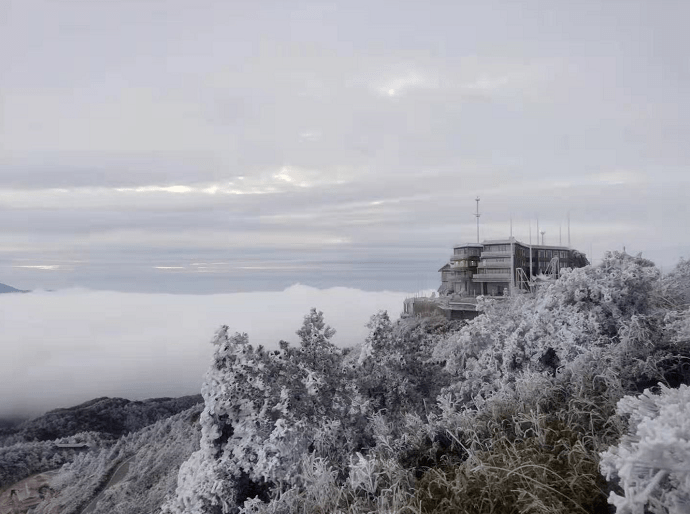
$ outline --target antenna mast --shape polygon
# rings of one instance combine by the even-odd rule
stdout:
[[[530,291],[532,287],[533,271],[533,259],[532,240],[531,221],[530,219],[529,226],[529,250],[530,262],[529,264],[530,268],[530,272],[529,276],[530,280]]]
[[[569,249],[571,247],[570,232],[570,214],[568,210],[567,223],[568,221],[568,245]]]
[[[479,212],[479,204],[480,198],[477,196],[475,200],[476,202],[476,215],[475,213],[477,228],[477,243],[481,242],[480,241],[479,234],[479,219],[481,215]]]
[[[545,231],[543,230],[539,233],[541,233],[541,238],[542,236],[541,242],[542,247],[544,244],[544,237]]]

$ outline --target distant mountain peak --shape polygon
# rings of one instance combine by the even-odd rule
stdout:
[[[3,293],[17,293],[15,292],[24,293],[29,291],[21,290],[17,289],[8,285],[0,283],[0,294]]]

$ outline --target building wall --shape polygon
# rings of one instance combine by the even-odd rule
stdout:
[[[480,295],[503,296],[509,289],[513,277],[517,286],[519,282],[517,270],[521,268],[527,278],[533,277],[546,272],[555,256],[559,260],[554,274],[559,275],[561,269],[583,267],[589,263],[584,254],[575,250],[560,246],[534,245],[530,246],[512,239],[487,241],[482,244],[473,244],[459,245],[455,247],[449,263],[440,270],[442,274],[442,285],[438,290],[444,294],[454,294],[464,296],[476,296]],[[532,259],[530,270],[530,252]]]

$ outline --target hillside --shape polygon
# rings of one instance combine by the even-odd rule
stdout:
[[[442,320],[412,320],[392,324],[385,312],[372,316],[369,337],[354,351],[341,351],[329,342],[333,332],[316,309],[304,318],[299,349],[282,342],[279,353],[251,347],[246,334],[229,334],[226,326],[217,333],[215,357],[204,382],[201,447],[180,469],[177,493],[163,507],[164,514],[232,512],[323,512],[504,513],[609,512],[609,503],[621,512],[684,512],[690,498],[687,448],[690,413],[676,414],[690,398],[690,312],[686,303],[690,275],[686,261],[664,279],[650,260],[610,252],[601,264],[564,272],[562,278],[530,295],[517,296],[504,301],[479,301],[483,314],[459,327]],[[658,428],[631,438],[650,417],[658,421]]]
[[[71,436],[81,432],[98,432],[104,437],[118,438],[123,435],[140,429],[191,407],[203,401],[200,395],[177,398],[160,398],[141,401],[132,401],[120,398],[97,398],[73,407],[52,410],[41,416],[23,423],[14,429],[13,439],[25,442],[38,441],[47,441]]]
[[[251,346],[247,335],[221,327],[213,338],[214,355],[202,388],[203,403],[112,441],[90,433],[74,434],[68,441],[91,441],[92,450],[70,457],[51,484],[49,497],[36,508],[37,513],[77,514],[100,490],[119,463],[132,459],[122,482],[105,492],[93,512],[186,514],[339,512],[362,513],[640,513],[685,513],[690,500],[690,364],[690,266],[686,260],[664,278],[649,260],[611,252],[600,265],[564,272],[562,278],[532,294],[499,301],[479,301],[482,314],[469,322],[450,322],[441,318],[416,318],[392,322],[385,311],[371,317],[368,337],[356,348],[339,349],[330,342],[334,332],[315,308],[305,316],[297,348],[282,341],[277,352]],[[131,408],[97,399],[79,407],[76,412],[97,412]],[[78,419],[69,409],[52,413]]]
[[[54,410],[34,419],[5,428],[0,436],[0,489],[36,473],[53,469],[73,460],[82,450],[70,448],[58,448],[56,444],[87,443],[93,452],[110,447],[129,433],[135,432],[196,406],[201,402],[201,397],[197,395],[178,398],[165,398],[134,401],[118,398],[98,398],[74,407]]]
[[[24,293],[29,291],[20,290],[5,284],[0,283],[0,294],[5,293]]]

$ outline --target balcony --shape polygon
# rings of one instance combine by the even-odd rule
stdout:
[[[473,260],[469,260],[465,257],[463,257],[452,255],[450,259],[452,268],[457,268],[465,269],[470,268],[476,268],[478,263],[478,257],[473,258]],[[466,261],[464,265],[461,264],[462,261]]]
[[[505,262],[498,262],[491,260],[493,259],[489,259],[480,262],[478,268],[482,269],[483,268],[509,268],[511,264],[509,259]]]
[[[509,282],[511,279],[511,274],[508,269],[505,273],[478,273],[473,275],[472,280],[474,282]]]
[[[481,257],[482,259],[486,257],[511,257],[511,253],[510,249],[505,251],[485,251],[481,253]]]

